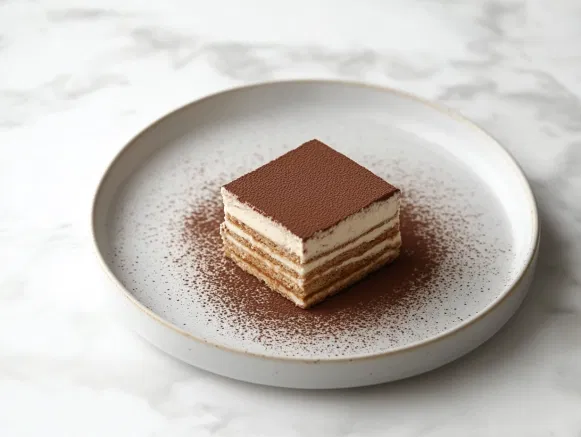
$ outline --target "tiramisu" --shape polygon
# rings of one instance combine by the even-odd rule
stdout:
[[[225,217],[221,230],[225,253],[242,269],[263,281],[270,287],[302,308],[307,308],[342,290],[382,266],[396,259],[400,252],[399,212],[400,190],[349,158],[317,140],[312,140],[222,187]]]

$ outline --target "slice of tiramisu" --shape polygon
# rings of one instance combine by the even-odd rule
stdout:
[[[399,256],[401,241],[399,226],[399,190],[352,160],[317,140],[312,140],[222,187],[225,217],[221,230],[225,254],[244,270],[263,281],[271,288],[303,308],[307,308],[334,294]]]

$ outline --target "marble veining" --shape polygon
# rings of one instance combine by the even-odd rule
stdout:
[[[261,0],[212,2],[172,0],[166,2],[50,0],[39,2],[0,0],[0,347],[0,436],[70,435],[75,436],[385,436],[581,436],[581,202],[581,46],[581,5],[576,1],[509,0],[473,2],[423,0],[272,2]],[[183,103],[229,86],[265,80],[302,77],[345,78],[398,87],[454,107],[487,129],[507,147],[524,168],[538,200],[543,230],[538,272],[531,293],[521,310],[500,334],[468,356],[435,372],[405,381],[364,389],[310,393],[259,387],[227,380],[189,367],[161,353],[125,330],[111,315],[112,308],[99,282],[88,235],[90,196],[105,165],[128,139],[153,119]]]

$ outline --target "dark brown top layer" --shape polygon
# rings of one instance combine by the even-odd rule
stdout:
[[[243,202],[282,225],[300,238],[307,239],[316,232],[329,228],[351,215],[377,201],[387,199],[399,190],[349,158],[317,140],[312,140],[257,169],[227,184],[225,188]]]

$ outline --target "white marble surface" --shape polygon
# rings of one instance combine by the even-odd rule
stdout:
[[[293,1],[168,1],[164,2],[47,0],[43,2],[0,0],[0,436],[385,436],[581,436],[581,100],[581,5],[576,0],[544,1]],[[191,368],[153,349],[107,316],[110,309],[102,289],[91,280],[96,267],[87,237],[90,196],[105,165],[132,134],[166,111],[205,94],[241,83],[292,77],[323,77],[357,79],[398,87],[452,106],[482,125],[503,142],[523,165],[538,198],[544,234],[537,280],[523,309],[492,341],[452,365],[417,378],[383,386],[345,391],[307,392],[272,389],[234,382]]]

